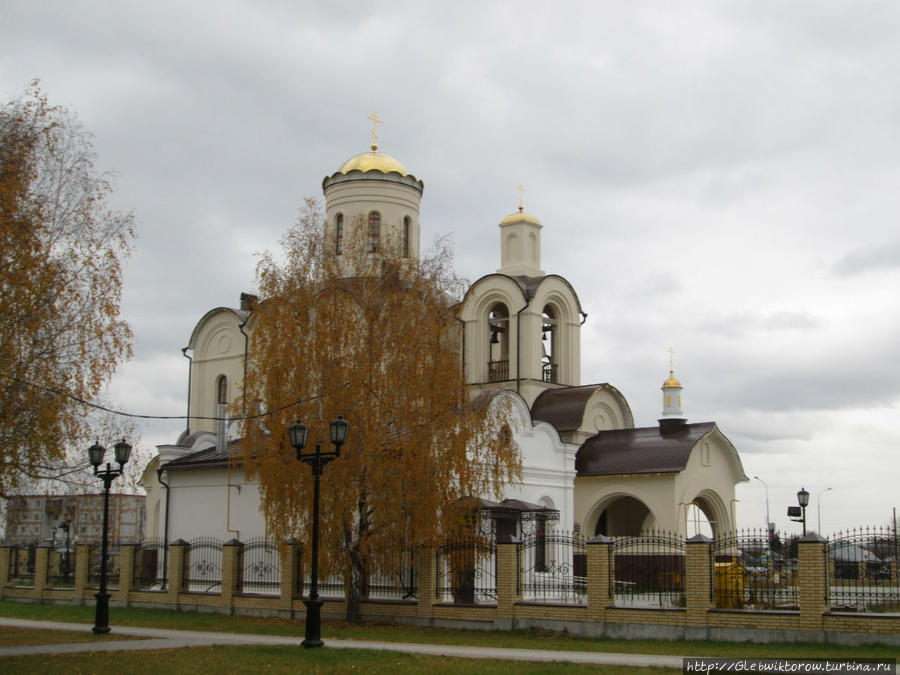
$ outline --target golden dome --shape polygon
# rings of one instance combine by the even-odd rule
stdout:
[[[670,388],[668,387],[677,388],[683,388],[680,382],[675,378],[672,370],[670,370],[670,375],[668,379],[663,383],[663,388]]]
[[[520,211],[514,213],[507,216],[501,221],[500,225],[511,223],[524,221],[534,223],[532,224],[541,225],[540,221],[534,216],[520,210]]]
[[[371,170],[379,171],[386,174],[392,172],[398,173],[402,176],[410,175],[407,170],[400,161],[389,155],[374,151],[362,153],[350,158],[338,169],[338,173],[347,174],[352,171],[357,170],[364,173]]]

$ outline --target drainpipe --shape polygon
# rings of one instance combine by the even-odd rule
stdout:
[[[157,475],[159,483],[166,488],[167,495],[165,505],[164,528],[164,550],[163,573],[163,590],[166,590],[167,586],[168,562],[168,545],[169,539],[168,535],[169,529],[169,503],[171,494],[169,485],[162,480],[162,475],[165,470],[164,468],[157,469]]]
[[[186,347],[182,349],[183,356],[189,360],[188,386],[187,403],[186,428],[186,436],[190,434],[190,420],[191,388],[192,366],[192,356],[187,354],[188,350],[192,351],[192,347]]]
[[[239,530],[231,528],[230,518],[231,508],[231,488],[235,487],[239,495],[241,491],[240,485],[232,485],[231,481],[232,471],[232,462],[228,450],[227,434],[228,422],[216,422],[222,426],[221,440],[217,439],[217,444],[221,442],[225,453],[227,471],[226,486],[226,532],[233,533],[235,539],[240,540],[240,534]],[[245,416],[247,415],[247,410],[244,383],[246,379],[249,348],[249,335],[244,329],[249,319],[249,314],[248,319],[240,323],[238,327],[244,338],[243,372],[241,386],[242,409]],[[220,409],[219,416],[224,418],[224,405]]]

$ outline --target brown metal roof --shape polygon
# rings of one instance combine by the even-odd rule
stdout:
[[[599,390],[606,390],[621,398],[621,394],[611,385],[604,383],[544,390],[534,401],[531,412],[533,419],[548,422],[561,432],[575,431],[580,428],[583,421],[585,406],[592,395]]]
[[[576,455],[576,476],[588,476],[649,473],[670,473],[683,471],[693,448],[699,440],[715,429],[715,422],[686,424],[677,431],[663,435],[658,426],[633,429],[602,431],[582,444]]]

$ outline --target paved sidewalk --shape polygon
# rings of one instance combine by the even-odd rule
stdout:
[[[422,644],[326,639],[327,648],[356,649],[370,649],[455,657],[528,661],[550,661],[589,664],[682,668],[682,657],[674,656],[518,649]],[[141,637],[149,639],[4,647],[0,647],[0,657],[39,654],[62,654],[92,651],[139,650],[168,649],[196,646],[223,645],[289,645],[300,646],[302,638],[277,636],[173,630],[115,625],[112,634]],[[0,626],[50,630],[89,631],[93,627],[89,624],[24,620],[0,617]]]

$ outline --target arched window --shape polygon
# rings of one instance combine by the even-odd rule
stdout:
[[[557,314],[552,306],[546,305],[542,314],[542,341],[543,353],[542,360],[543,382],[559,383],[559,363],[558,344],[559,340]]]
[[[227,377],[224,375],[220,375],[216,381],[216,402],[219,404],[227,404]]]
[[[410,232],[411,222],[409,217],[405,216],[403,220],[402,247],[402,257],[409,257],[410,251]]]
[[[339,212],[336,217],[335,226],[336,237],[335,242],[335,251],[336,255],[341,255],[343,246],[343,231],[344,233],[343,215]]]
[[[371,211],[368,215],[368,252],[377,252],[380,246],[381,224],[381,217],[379,212],[375,211]]]
[[[509,379],[509,332],[510,328],[509,311],[504,303],[496,303],[490,309],[488,315],[489,341],[488,348],[488,382],[501,382]]]

